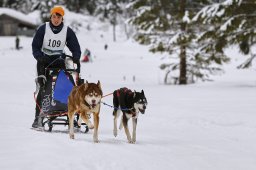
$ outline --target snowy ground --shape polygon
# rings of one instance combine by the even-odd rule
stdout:
[[[144,89],[149,104],[145,115],[140,115],[138,122],[137,135],[137,144],[131,144],[127,143],[124,131],[120,131],[116,139],[112,133],[113,126],[112,109],[103,105],[100,118],[99,138],[101,142],[96,144],[92,142],[92,130],[87,134],[75,133],[75,141],[68,138],[67,127],[63,126],[54,127],[52,133],[34,131],[30,129],[34,116],[34,104],[33,94],[35,87],[34,80],[36,63],[31,54],[31,38],[21,37],[21,44],[24,48],[19,51],[14,50],[15,37],[0,37],[0,82],[1,86],[0,91],[1,96],[0,101],[1,114],[0,125],[0,170],[69,170],[73,169],[80,170],[84,169],[97,170],[123,170],[128,169],[153,170],[256,170],[256,122],[255,106],[256,96],[256,80],[255,76],[256,70],[252,69],[246,70],[235,70],[236,65],[242,60],[236,60],[225,68],[226,73],[218,77],[214,77],[215,81],[184,86],[167,86],[159,84],[159,59],[148,52],[146,48],[139,46],[132,42],[109,43],[109,48],[106,52],[103,47],[107,41],[99,35],[89,35],[80,33],[78,36],[82,49],[89,48],[93,56],[93,63],[82,64],[82,77],[91,82],[101,81],[104,94],[112,93],[115,89],[125,86],[135,90]],[[112,97],[108,96],[102,100],[111,105]],[[231,49],[230,53],[239,58],[236,50]],[[136,82],[131,80],[135,74]]]

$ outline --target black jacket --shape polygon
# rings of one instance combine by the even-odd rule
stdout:
[[[42,57],[45,55],[41,50],[43,44],[44,34],[45,36],[46,23],[45,23],[38,28],[33,39],[32,46],[33,55],[35,59],[39,59],[37,58]],[[66,45],[69,49],[71,52],[74,59],[79,60],[81,55],[81,51],[79,43],[77,38],[75,34],[72,29],[68,27],[67,32],[66,41]],[[57,27],[55,26],[50,22],[50,26],[52,30],[54,33],[55,34],[59,33],[62,29],[63,27],[63,23],[62,23],[58,26]]]

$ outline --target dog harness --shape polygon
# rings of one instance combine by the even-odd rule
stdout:
[[[123,88],[121,88],[117,90],[117,97],[120,97],[120,91],[122,91],[125,95],[128,94],[129,95],[133,93],[131,90],[125,87]]]
[[[125,87],[123,88],[121,88],[116,91],[117,93],[116,94],[118,98],[120,97],[120,93],[123,93],[125,95],[133,95],[133,92],[129,89]],[[135,117],[136,115],[135,109],[133,106],[132,108],[126,109],[124,110],[128,111],[125,113],[132,114],[132,117]],[[122,111],[122,108],[121,109]]]

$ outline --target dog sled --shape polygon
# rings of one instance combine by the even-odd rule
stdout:
[[[68,98],[69,94],[74,86],[79,85],[83,83],[83,79],[80,78],[78,70],[80,70],[80,64],[74,65],[73,61],[71,56],[66,56],[65,63],[65,68],[61,68],[51,67],[51,65],[45,69],[45,82],[43,87],[40,87],[37,77],[36,82],[35,100],[38,96],[41,102],[36,104],[38,108],[39,106],[40,112],[38,120],[39,129],[45,131],[51,132],[55,125],[65,125],[63,126],[69,125],[68,114],[67,116],[68,106]],[[83,127],[85,133],[87,133],[89,130],[88,126],[84,123],[78,124],[79,116],[77,113],[74,121],[74,127],[79,128]],[[59,60],[64,60],[60,58]]]

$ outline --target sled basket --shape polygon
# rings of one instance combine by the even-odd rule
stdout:
[[[47,79],[44,90],[42,91],[41,96],[42,97],[41,102],[41,106],[43,113],[52,114],[56,113],[67,112],[68,108],[67,105],[68,101],[68,97],[72,89],[75,84],[74,80],[72,76],[69,72],[62,70],[50,70],[48,76],[47,74]]]

